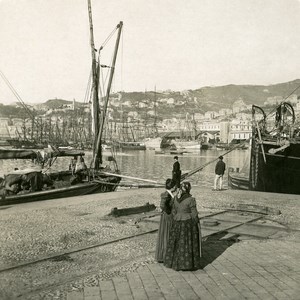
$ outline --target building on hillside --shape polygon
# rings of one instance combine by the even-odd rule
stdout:
[[[167,99],[167,104],[170,105],[174,105],[175,101],[173,98],[167,98],[166,101]]]
[[[212,111],[208,111],[204,113],[204,116],[206,120],[210,120],[215,118],[216,112]]]
[[[128,100],[126,102],[125,100],[122,104],[122,106],[131,107],[132,107],[132,102]]]
[[[283,101],[283,97],[281,96],[275,96],[273,97],[268,97],[266,101],[264,103],[265,106],[271,106],[276,105],[282,102]]]
[[[24,120],[20,118],[13,118],[11,119],[14,126],[15,124],[16,126],[19,125],[21,126],[24,122]]]
[[[252,114],[243,112],[239,112],[241,113],[237,113],[235,117],[235,119],[242,120],[252,120]]]
[[[290,95],[287,99],[286,97],[285,102],[289,102],[290,103],[294,106],[297,104],[298,100],[298,96],[295,94]]]
[[[196,121],[200,121],[204,120],[205,116],[204,118],[204,114],[198,113],[194,113],[194,120]]]
[[[139,116],[138,112],[134,111],[129,111],[128,114],[128,116],[134,118],[135,119]]]
[[[178,119],[176,118],[168,118],[170,119],[165,119],[160,123],[162,127],[169,131],[177,130],[179,126],[178,125]]]
[[[186,103],[185,102],[181,100],[176,100],[178,101],[174,102],[174,105],[177,106],[182,106]]]
[[[153,110],[149,110],[147,113],[147,115],[151,116],[155,116],[155,111]]]
[[[296,103],[295,110],[298,112],[300,112],[300,100],[298,100],[297,105]]]
[[[0,117],[0,127],[4,127],[9,125],[9,123],[10,119],[6,117]]]
[[[219,115],[222,116],[227,116],[232,114],[232,109],[224,108],[219,110]]]
[[[0,140],[6,139],[10,137],[10,134],[8,130],[9,120],[9,118],[1,117],[0,118]]]
[[[239,112],[247,109],[247,107],[243,100],[241,99],[236,100],[233,104],[232,107],[232,109],[233,113],[237,113]]]

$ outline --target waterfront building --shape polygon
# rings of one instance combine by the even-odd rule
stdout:
[[[199,124],[199,127],[200,131],[208,132],[211,131],[220,131],[220,122],[216,121],[204,121]]]
[[[252,133],[252,125],[250,120],[245,120],[236,119],[232,120],[229,126],[228,138],[228,142],[230,142],[234,139],[238,139],[236,140],[243,139],[248,139],[251,137]]]
[[[1,117],[0,118],[0,140],[6,139],[10,137],[10,134],[8,128],[9,122],[9,118]]]
[[[218,126],[214,125],[219,129],[219,136],[220,142],[226,143],[230,143],[233,140],[241,140],[248,139],[251,137],[252,131],[252,127],[251,120],[245,119],[234,119],[230,121],[219,121]]]

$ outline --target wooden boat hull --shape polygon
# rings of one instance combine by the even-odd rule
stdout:
[[[203,143],[201,144],[201,148],[199,149],[204,150],[208,150],[209,148],[209,144]]]
[[[122,149],[125,150],[146,150],[146,147],[144,143],[134,142],[120,142],[116,144],[118,145],[117,146]]]
[[[216,144],[217,151],[218,150],[229,150],[234,148],[238,150],[247,150],[248,148],[248,146],[244,144],[240,146],[235,144]]]
[[[144,142],[146,149],[159,149],[161,148],[162,138],[158,137],[159,138],[150,138],[144,141]]]
[[[174,150],[172,151],[171,149],[170,154],[175,155],[183,155],[184,152],[182,151],[178,151]]]
[[[102,182],[85,182],[70,186],[52,189],[24,194],[19,194],[15,195],[7,196],[0,198],[0,205],[20,204],[21,203],[40,201],[54,199],[64,198],[92,194],[115,191],[121,179],[121,178],[110,176],[112,177],[104,177]]]
[[[163,151],[155,150],[155,154],[165,154],[165,151]]]
[[[262,144],[264,151],[262,150],[261,145],[257,143],[253,140],[251,152],[250,173],[250,189],[252,190],[270,192],[283,193],[300,194],[300,143],[291,143],[289,147],[274,154],[269,153],[270,148],[278,148],[280,147],[268,144]],[[264,161],[263,151],[267,161]]]
[[[200,142],[198,141],[175,141],[173,140],[172,142],[178,150],[179,149],[196,149],[200,150],[201,146]]]
[[[242,174],[233,172],[229,172],[228,175],[228,185],[233,189],[245,190],[249,190],[249,177]]]

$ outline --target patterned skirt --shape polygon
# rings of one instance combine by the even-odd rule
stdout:
[[[158,262],[163,262],[165,254],[171,226],[172,226],[173,218],[172,214],[167,215],[164,211],[161,215],[161,216],[158,233],[157,243],[156,247],[155,258]]]
[[[164,260],[164,265],[175,270],[195,270],[200,268],[200,253],[201,241],[199,235],[199,228],[197,223],[191,219],[183,221],[174,221],[170,233],[168,243]]]

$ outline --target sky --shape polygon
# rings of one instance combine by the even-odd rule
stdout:
[[[124,24],[112,92],[120,91],[173,90],[197,89],[206,86],[218,86],[230,84],[244,84],[267,85],[289,81],[300,78],[300,0],[103,0],[92,0],[95,47],[99,48],[121,20]],[[69,100],[84,101],[91,67],[91,55],[87,4],[87,0],[0,0],[0,69],[25,103],[42,103],[50,99],[59,98]],[[9,104],[17,99],[0,76],[0,103]],[[101,63],[110,65],[115,39],[115,35],[103,50]]]

